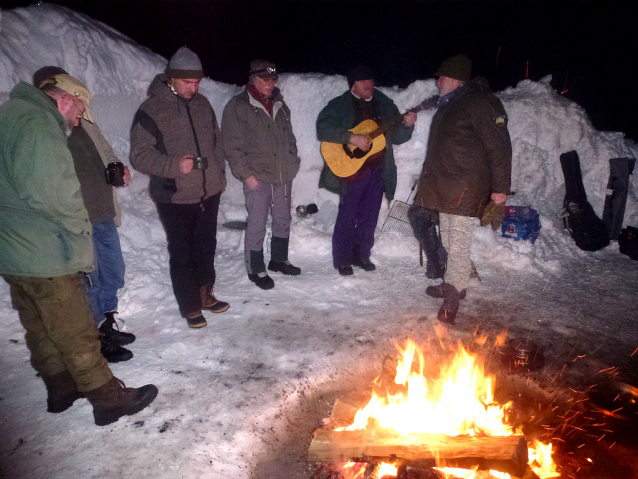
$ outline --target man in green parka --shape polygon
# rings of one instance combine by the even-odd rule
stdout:
[[[371,250],[374,244],[374,235],[384,191],[389,202],[394,198],[397,180],[397,172],[392,145],[404,143],[411,139],[417,117],[416,113],[408,112],[403,117],[403,121],[386,133],[386,148],[370,156],[356,173],[346,178],[336,176],[326,163],[321,173],[319,186],[340,195],[339,210],[332,238],[333,264],[342,276],[353,275],[353,264],[368,272],[377,269],[370,259]],[[382,125],[400,114],[393,101],[374,87],[374,76],[370,68],[362,65],[354,68],[348,74],[349,90],[330,101],[317,118],[317,137],[320,141],[355,146],[366,152],[371,149],[371,141],[369,137],[348,131],[366,120],[374,120],[377,124]]]
[[[64,84],[48,85],[41,91],[22,81],[11,91],[10,100],[0,107],[0,274],[10,285],[12,302],[26,331],[26,344],[31,354],[31,363],[41,376],[48,391],[48,412],[58,413],[68,409],[77,398],[85,397],[92,403],[96,425],[105,425],[116,421],[123,415],[135,414],[153,401],[157,394],[157,387],[149,385],[136,389],[127,387],[113,375],[100,351],[98,332],[88,301],[85,273],[92,272],[93,249],[90,220],[83,202],[71,154],[67,146],[67,137],[82,117],[91,120],[86,108],[90,100],[90,92],[74,77],[66,76]]]

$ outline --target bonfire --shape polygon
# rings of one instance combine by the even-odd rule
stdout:
[[[425,374],[429,367],[423,350],[408,338],[404,347],[395,342],[398,353],[397,358],[386,358],[380,376],[375,379],[371,396],[366,405],[358,409],[338,401],[325,427],[316,431],[308,453],[311,460],[331,463],[341,479],[353,479],[413,477],[461,478],[466,479],[534,477],[546,478],[561,477],[552,458],[552,444],[525,440],[521,429],[508,425],[508,412],[513,404],[498,404],[494,397],[496,377],[486,373],[482,358],[469,352],[460,342],[451,362],[441,365],[437,374]],[[426,471],[432,475],[419,475],[415,472],[407,473],[408,469]],[[496,340],[503,343],[504,335]]]

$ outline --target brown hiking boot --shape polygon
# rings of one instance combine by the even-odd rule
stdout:
[[[121,417],[127,415],[134,415],[152,403],[158,393],[158,389],[154,385],[150,384],[137,388],[127,388],[123,382],[114,376],[108,383],[91,391],[85,393],[86,398],[90,401],[93,406],[93,410],[95,425],[102,426],[116,422]]]
[[[84,397],[84,394],[78,391],[77,386],[71,375],[67,370],[51,376],[42,377],[46,387],[48,395],[47,402],[47,411],[53,413],[60,413],[68,409],[76,400]]]
[[[203,286],[199,289],[200,293],[202,309],[210,311],[214,313],[220,313],[228,310],[230,306],[229,303],[217,300],[214,295],[212,291],[213,290],[212,286]]]

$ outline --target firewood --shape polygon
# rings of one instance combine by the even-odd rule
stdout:
[[[317,462],[346,462],[350,460],[369,462],[379,461],[394,462],[398,460],[405,464],[437,464],[453,467],[466,467],[477,466],[481,469],[495,469],[521,477],[524,473],[528,459],[526,442],[523,436],[495,436],[487,437],[451,436],[428,434],[411,434],[403,436],[391,430],[379,429],[372,430],[336,431],[321,429],[316,430],[308,454],[309,460]]]

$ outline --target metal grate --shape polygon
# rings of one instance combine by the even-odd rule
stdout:
[[[380,232],[395,231],[408,235],[413,235],[413,231],[408,218],[408,211],[411,205],[407,203],[395,200],[386,218]]]

